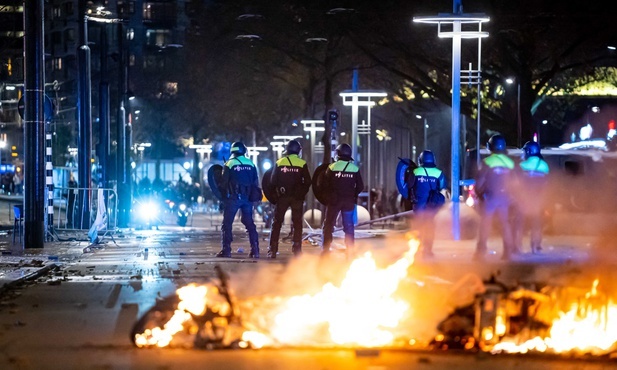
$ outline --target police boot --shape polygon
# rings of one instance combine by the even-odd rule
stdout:
[[[267,257],[267,258],[274,259],[275,259],[278,251],[278,246],[274,247],[275,246],[271,246],[268,248]]]
[[[294,242],[292,245],[292,252],[294,256],[300,256],[302,253],[302,246],[301,242]]]
[[[249,254],[249,258],[259,259],[259,247],[257,246],[251,246],[251,250]]]
[[[225,258],[230,258],[231,256],[231,247],[223,247],[216,255],[216,257]]]

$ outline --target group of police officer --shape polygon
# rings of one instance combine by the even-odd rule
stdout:
[[[231,147],[231,156],[223,167],[219,189],[223,199],[222,249],[217,253],[217,257],[231,257],[232,225],[237,211],[241,210],[241,220],[249,234],[250,248],[249,258],[260,258],[258,234],[253,219],[253,204],[261,200],[261,194],[256,167],[252,161],[246,157],[247,149],[242,142],[234,142]],[[311,175],[306,163],[300,156],[302,148],[298,141],[292,140],[287,143],[283,157],[277,160],[268,182],[274,187],[276,200],[267,257],[275,259],[278,253],[280,232],[286,211],[291,207],[291,213],[293,236],[292,252],[296,257],[302,253],[303,205],[305,197],[311,185]],[[357,199],[364,186],[358,166],[353,163],[352,150],[348,144],[340,144],[336,149],[336,161],[328,165],[319,187],[327,197],[322,243],[322,254],[328,255],[335,223],[339,212],[342,217],[346,248],[351,254],[354,244],[354,227],[353,214]]]
[[[495,216],[499,220],[503,244],[503,259],[509,259],[513,255],[521,252],[523,230],[528,220],[531,231],[531,252],[538,253],[541,249],[543,200],[547,189],[549,167],[542,157],[539,145],[535,142],[527,142],[523,148],[524,157],[520,163],[516,163],[507,154],[505,138],[501,135],[493,135],[486,145],[491,154],[483,159],[476,180],[475,190],[479,201],[480,223],[474,259],[483,259],[487,251],[487,241],[490,234]],[[250,248],[249,258],[260,258],[259,239],[253,219],[253,204],[262,200],[262,194],[255,165],[246,155],[247,149],[242,142],[234,142],[231,148],[231,157],[224,165],[219,186],[224,199],[222,234],[222,248],[216,257],[231,257],[232,225],[237,211],[241,210],[241,220],[249,234]],[[291,208],[292,231],[292,252],[296,257],[302,253],[303,203],[312,182],[307,163],[300,156],[302,148],[298,141],[292,140],[287,143],[283,157],[276,161],[269,182],[275,191],[276,202],[269,243],[267,257],[275,259],[278,253],[280,232],[286,211]],[[322,255],[329,254],[336,218],[341,215],[348,255],[353,254],[354,238],[354,211],[357,199],[364,186],[359,167],[353,163],[352,150],[348,144],[341,144],[336,149],[336,160],[328,165],[320,184],[320,190],[324,195],[326,208],[323,226]],[[418,230],[420,240],[419,257],[433,257],[432,249],[435,227],[434,219],[439,207],[433,206],[429,196],[432,191],[440,191],[446,187],[444,172],[437,168],[434,154],[428,149],[419,155],[418,165],[406,179],[409,191],[408,197],[414,204],[414,229]]]
[[[487,145],[490,155],[483,160],[476,179],[475,191],[478,196],[481,217],[478,238],[474,258],[479,261],[485,257],[487,250],[487,241],[491,231],[494,217],[498,218],[503,244],[503,250],[502,259],[507,260],[514,255],[521,253],[522,247],[522,238],[525,224],[529,222],[530,232],[530,245],[532,253],[539,253],[541,250],[544,202],[548,185],[549,166],[542,156],[539,144],[532,141],[526,143],[523,147],[523,160],[517,163],[507,155],[506,140],[502,135],[493,135],[489,140]]]
[[[523,158],[518,164],[507,155],[506,140],[502,135],[497,134],[490,138],[487,145],[490,155],[483,159],[476,180],[475,191],[477,195],[480,220],[476,249],[474,255],[474,260],[482,260],[487,252],[487,241],[492,230],[494,217],[498,219],[503,243],[502,259],[507,260],[522,251],[522,241],[525,228],[528,224],[530,231],[530,246],[532,254],[541,252],[544,204],[548,185],[549,166],[542,156],[539,144],[530,140],[523,147]],[[428,194],[432,190],[440,191],[445,188],[445,180],[443,172],[436,167],[434,154],[429,150],[424,150],[418,158],[418,167],[412,170],[406,180],[409,191],[408,197],[414,205],[414,221],[411,228],[418,231],[420,243],[418,257],[429,258],[433,256],[432,249],[435,225],[434,219],[438,209],[430,206]]]

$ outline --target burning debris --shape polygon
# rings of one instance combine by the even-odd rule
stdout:
[[[617,343],[617,307],[610,298],[598,291],[599,280],[595,280],[590,291],[583,292],[579,289],[547,286],[537,289],[520,286],[510,288],[492,278],[486,284],[485,292],[477,296],[473,304],[458,308],[437,327],[441,332],[432,343],[436,348],[478,350],[493,353],[525,353],[532,352],[558,354],[582,354],[605,355],[615,350]]]
[[[473,274],[474,279],[463,279],[453,287],[465,292],[455,296],[459,304],[447,317],[432,328],[432,341],[421,338],[420,329],[422,306],[435,317],[445,317],[438,312],[445,306],[443,301],[432,302],[426,295],[444,296],[433,286],[410,283],[410,274],[418,244],[418,240],[410,239],[407,250],[398,260],[380,268],[370,251],[352,261],[339,283],[327,282],[309,294],[268,296],[238,300],[232,299],[227,276],[216,266],[219,282],[202,285],[191,284],[177,290],[176,295],[162,299],[136,323],[131,334],[132,340],[137,347],[242,348],[280,347],[286,346],[309,347],[454,349],[498,353],[526,353],[530,351],[552,353],[579,353],[605,355],[615,350],[617,343],[617,307],[610,298],[599,290],[599,281],[595,280],[590,290],[531,284],[510,287],[493,277],[483,282]],[[410,285],[424,286],[417,295],[409,295]]]
[[[163,347],[167,346],[205,348],[209,349],[236,346],[242,347],[248,344],[237,339],[242,332],[238,316],[227,285],[227,277],[219,266],[215,266],[220,284],[213,283],[205,285],[190,284],[177,290],[176,295],[158,300],[156,305],[152,308],[135,324],[131,333],[131,338],[134,344],[139,347]]]
[[[379,268],[371,254],[367,253],[353,261],[339,286],[332,283],[325,284],[320,291],[313,295],[307,294],[288,297],[272,297],[243,303],[250,310],[241,319],[227,287],[227,278],[218,267],[220,285],[211,284],[203,286],[190,285],[179,289],[176,295],[160,301],[137,322],[131,335],[133,342],[140,347],[156,346],[163,347],[170,345],[215,348],[228,346],[251,347],[290,345],[313,345],[379,347],[392,345],[397,338],[395,333],[399,330],[399,322],[409,309],[409,303],[395,296],[400,282],[407,277],[409,268],[413,263],[418,241],[414,239],[409,242],[410,248],[400,259],[385,268]],[[268,315],[260,315],[266,311]]]

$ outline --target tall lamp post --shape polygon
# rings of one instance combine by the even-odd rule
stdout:
[[[482,24],[491,19],[483,14],[464,14],[462,8],[462,0],[453,0],[453,14],[440,14],[436,16],[414,17],[413,21],[419,23],[438,24],[438,38],[452,38],[452,111],[451,118],[452,122],[451,133],[451,168],[452,210],[452,232],[454,241],[460,239],[459,201],[460,155],[460,98],[461,76],[461,39],[477,39],[478,45],[478,72],[481,58],[480,51],[481,39],[488,36],[488,32],[482,32]],[[476,30],[469,30],[470,26],[477,26]],[[442,27],[445,23],[451,27]],[[462,24],[467,25],[463,31]]]
[[[507,78],[506,81],[509,84],[513,84],[516,80],[517,86],[517,147],[520,148],[522,147],[522,124],[521,109],[520,98],[521,92],[520,81],[517,79],[511,78]]]
[[[368,108],[368,113],[369,117],[368,120],[370,125],[370,108],[377,104],[370,98],[377,97],[386,97],[388,93],[373,91],[345,91],[339,94],[343,99],[343,105],[352,107],[352,135],[350,140],[352,144],[352,158],[357,159],[358,125],[358,109],[360,106],[364,106]]]
[[[315,169],[317,164],[315,160],[316,156],[315,155],[317,151],[316,144],[316,132],[321,132],[325,131],[325,126],[324,128],[325,120],[301,120],[303,127],[304,131],[309,132],[310,136],[310,144],[311,148],[310,163]]]

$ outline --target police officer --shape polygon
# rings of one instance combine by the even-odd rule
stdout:
[[[444,173],[436,167],[435,157],[432,151],[428,150],[424,150],[418,158],[419,167],[415,168],[408,178],[407,183],[410,194],[409,197],[414,205],[414,219],[417,224],[417,230],[419,231],[420,243],[420,247],[418,251],[420,257],[429,258],[434,256],[432,249],[435,229],[434,219],[439,209],[432,207],[427,203],[429,199],[429,193],[431,190],[440,191],[446,187],[446,182]]]
[[[514,161],[507,156],[506,141],[502,135],[492,135],[487,144],[487,148],[492,153],[483,160],[476,181],[476,191],[478,195],[480,212],[481,216],[478,237],[474,259],[482,259],[487,251],[487,241],[492,228],[493,216],[497,216],[500,224],[503,242],[503,252],[502,259],[509,259],[515,250],[511,226],[509,219],[512,202],[512,192],[511,185],[514,179]]]
[[[241,142],[234,142],[231,147],[231,158],[227,161],[223,167],[220,190],[225,200],[223,205],[222,244],[222,250],[215,256],[220,257],[231,257],[231,243],[233,239],[232,230],[232,225],[236,214],[239,208],[241,212],[241,221],[244,225],[249,235],[250,246],[251,248],[249,258],[259,258],[259,247],[258,234],[253,219],[253,203],[250,198],[252,192],[259,188],[258,178],[256,168],[252,161],[245,156],[247,149],[245,145]]]
[[[326,208],[323,232],[322,255],[330,253],[330,248],[334,226],[339,212],[341,213],[345,238],[345,242],[348,256],[353,253],[354,241],[354,222],[353,217],[358,195],[364,188],[363,180],[358,167],[353,163],[352,150],[348,144],[339,144],[336,149],[336,161],[328,166],[324,174],[324,181],[323,183],[324,191],[328,196],[328,203]]]
[[[515,193],[516,199],[514,210],[515,214],[513,226],[515,246],[519,252],[522,247],[522,239],[526,221],[528,221],[530,229],[530,240],[532,253],[539,253],[541,249],[544,204],[548,185],[549,166],[542,156],[539,143],[529,141],[523,147],[523,160],[516,166],[517,182],[518,186]]]
[[[302,224],[304,199],[309,189],[311,182],[311,177],[306,162],[298,156],[302,148],[299,142],[295,140],[292,140],[287,143],[285,152],[283,157],[276,162],[274,170],[272,172],[270,182],[275,189],[277,194],[277,198],[271,230],[267,257],[272,259],[276,258],[278,247],[280,232],[286,211],[291,207],[291,214],[293,234],[292,252],[296,257],[302,253],[302,234],[303,226]]]

